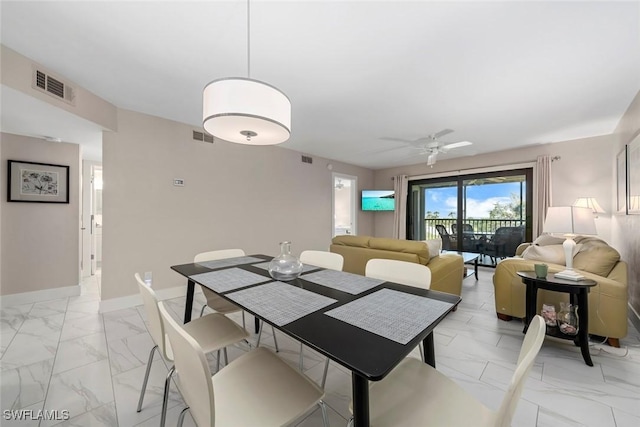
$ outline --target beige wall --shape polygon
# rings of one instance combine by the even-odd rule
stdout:
[[[80,173],[80,154],[79,145],[73,144],[48,142],[38,139],[2,133],[0,144],[0,185],[3,195],[0,205],[1,244],[0,279],[0,294],[4,295],[79,285],[79,251]],[[9,159],[66,165],[70,166],[70,204],[29,203],[7,202],[6,194],[7,184],[7,163]]]
[[[301,153],[279,147],[253,147],[222,142],[212,144],[193,141],[192,136],[193,127],[159,118],[125,110],[118,110],[118,132],[105,132],[103,140],[104,208],[102,293],[103,300],[137,294],[133,276],[135,272],[152,271],[155,286],[162,288],[184,285],[184,279],[169,269],[170,265],[191,262],[196,253],[208,250],[236,247],[242,248],[248,253],[277,254],[279,241],[291,239],[293,252],[298,253],[305,249],[327,250],[331,237],[331,223],[332,171],[357,176],[360,188],[373,186],[373,171],[316,157],[312,165],[301,163]],[[358,219],[360,234],[372,234],[372,215],[361,213]],[[185,187],[173,186],[173,178],[185,179]],[[327,167],[328,162],[334,166],[331,172]]]
[[[393,189],[391,177],[400,174],[415,176],[448,172],[453,175],[464,170],[497,166],[535,162],[538,155],[560,156],[560,159],[552,163],[552,198],[554,206],[566,206],[571,204],[579,197],[595,197],[607,213],[599,216],[596,220],[596,226],[600,237],[607,241],[611,241],[611,219],[612,213],[611,188],[613,184],[611,172],[611,155],[608,148],[613,144],[614,136],[608,135],[551,144],[546,144],[494,153],[446,160],[440,158],[433,168],[426,166],[426,159],[422,164],[375,171],[375,184],[378,189]],[[377,215],[373,225],[376,236],[387,237],[392,236],[393,222],[393,213]]]
[[[622,258],[629,263],[629,285],[630,303],[636,313],[640,313],[640,215],[614,215],[612,223],[612,240],[615,247],[621,252]],[[614,158],[611,162],[612,168],[612,179],[615,184],[615,156],[624,146],[640,134],[640,91],[635,98],[614,131],[615,142],[611,147],[610,155]],[[611,203],[614,203],[616,192],[614,185],[612,189]]]

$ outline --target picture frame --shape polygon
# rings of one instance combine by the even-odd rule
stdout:
[[[627,214],[627,147],[625,146],[622,151],[619,152],[616,157],[616,162],[617,180],[616,182],[617,192],[616,203],[617,201],[616,209],[619,214]]]
[[[69,166],[36,162],[13,160],[8,160],[8,178],[7,201],[12,202],[43,203],[69,203]]]
[[[627,200],[626,205],[628,214],[640,214],[640,133],[627,145]]]

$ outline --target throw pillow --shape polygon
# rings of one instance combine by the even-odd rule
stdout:
[[[560,245],[555,244],[555,245],[540,246],[536,245],[532,245],[525,249],[522,254],[522,258],[530,260],[539,261],[561,265],[565,265],[565,256],[563,247]]]
[[[573,267],[576,269],[596,274],[603,277],[607,277],[616,264],[620,259],[620,255],[616,250],[606,244],[583,244],[580,252],[575,255],[574,258]]]
[[[431,259],[439,255],[441,251],[442,247],[442,239],[428,239],[430,240],[426,240],[422,241],[426,244],[429,249],[429,258]]]
[[[565,239],[564,237],[556,237],[549,234],[544,234],[542,235],[541,235],[532,242],[532,245],[542,246],[557,245],[562,245]]]

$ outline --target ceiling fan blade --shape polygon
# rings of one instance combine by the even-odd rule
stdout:
[[[460,142],[452,143],[444,145],[439,148],[442,150],[448,150],[462,147],[471,145],[474,143],[467,141],[462,141]]]
[[[453,132],[455,131],[451,129],[445,129],[443,130],[442,130],[437,133],[433,134],[433,138],[436,139]]]
[[[378,139],[384,140],[401,142],[408,143],[414,143],[415,141],[408,140],[400,138],[390,137],[381,137]]]

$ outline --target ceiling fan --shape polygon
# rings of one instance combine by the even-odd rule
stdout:
[[[408,140],[400,138],[388,137],[383,137],[380,139],[402,142],[420,150],[420,154],[427,154],[427,165],[432,167],[436,163],[437,157],[439,153],[445,153],[450,150],[467,146],[472,145],[472,142],[467,141],[463,141],[452,143],[444,143],[438,140],[443,136],[455,132],[450,129],[445,129],[439,132],[414,140]]]

